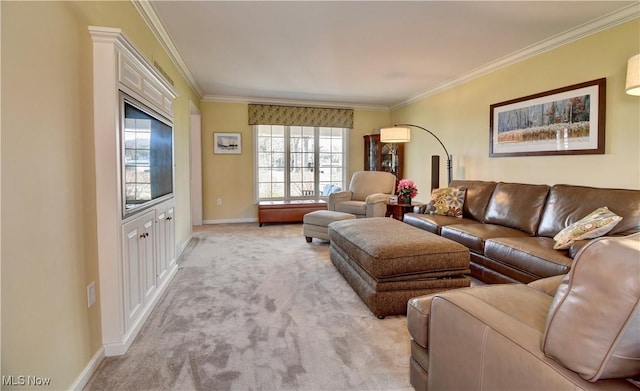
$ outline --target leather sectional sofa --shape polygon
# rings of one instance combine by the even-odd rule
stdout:
[[[537,280],[528,284],[493,284],[455,290],[410,299],[408,306],[407,322],[411,337],[410,382],[417,391],[436,390],[638,390],[640,383],[640,233],[624,237],[605,237],[589,241],[576,256],[572,269],[568,274]]]
[[[465,180],[451,181],[450,187],[466,187],[466,194],[462,210],[462,217],[456,217],[413,212],[405,214],[404,222],[455,241],[469,247],[471,258],[471,276],[487,283],[528,283],[539,279],[568,273],[575,255],[589,240],[576,241],[568,250],[556,250],[554,236],[569,225],[583,218],[598,208],[604,207],[624,218],[606,235],[613,236],[626,236],[640,231],[640,190],[613,189],[566,185],[561,184],[552,186],[543,185]]]

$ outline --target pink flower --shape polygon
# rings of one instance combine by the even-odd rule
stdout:
[[[418,193],[418,191],[413,180],[409,179],[401,179],[398,183],[397,187],[398,195],[401,196],[405,196],[409,195],[411,197],[409,198],[414,198]]]

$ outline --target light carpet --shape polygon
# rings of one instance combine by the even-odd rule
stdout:
[[[90,390],[340,390],[413,390],[409,383],[410,340],[404,316],[376,319],[329,261],[327,241],[305,242],[301,224],[258,226],[254,224],[226,224],[200,227],[179,261],[179,271],[125,356],[105,359],[85,389]]]

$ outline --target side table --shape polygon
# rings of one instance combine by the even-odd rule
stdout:
[[[386,212],[385,217],[392,217],[397,220],[402,221],[405,213],[412,212],[414,207],[424,205],[421,203],[414,202],[410,204],[405,204],[397,203],[395,204],[387,203]]]

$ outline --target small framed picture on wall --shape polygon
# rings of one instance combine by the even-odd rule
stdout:
[[[215,154],[242,154],[241,133],[214,133],[213,143],[214,149]]]

